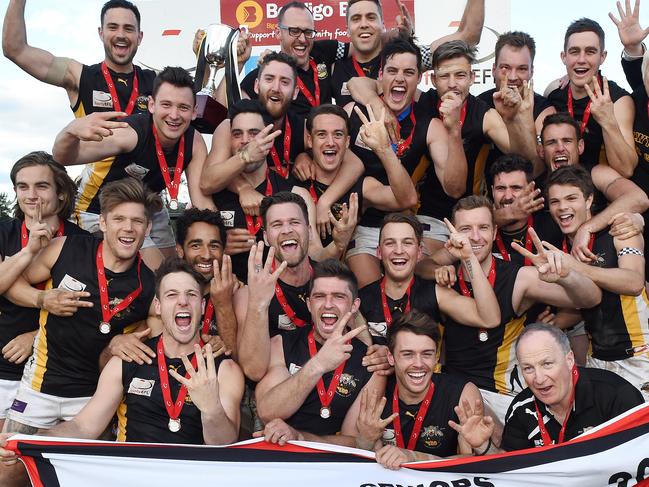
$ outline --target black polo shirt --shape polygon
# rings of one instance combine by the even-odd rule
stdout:
[[[642,394],[626,380],[613,372],[600,369],[579,367],[579,379],[576,387],[574,407],[570,414],[565,431],[565,441],[572,439],[587,431],[644,402]],[[510,406],[506,415],[502,441],[502,448],[509,451],[543,446],[534,403],[534,397],[530,389],[526,388],[515,397]],[[556,442],[562,426],[548,410],[545,404],[536,400],[550,437]]]

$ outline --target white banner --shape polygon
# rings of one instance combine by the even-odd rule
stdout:
[[[256,440],[224,447],[147,444],[123,444],[19,435],[10,439],[10,446],[21,454],[21,458],[28,468],[33,485],[37,487],[102,487],[185,486],[198,480],[202,485],[272,487],[415,487],[474,487],[618,486],[649,485],[649,450],[649,404],[645,404],[578,438],[560,445],[490,456],[413,463],[396,471],[386,470],[375,462],[371,453],[359,450],[299,441],[281,448]]]

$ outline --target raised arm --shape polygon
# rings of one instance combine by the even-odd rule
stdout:
[[[260,381],[266,373],[270,359],[270,337],[268,317],[268,310],[275,291],[275,286],[280,275],[287,265],[284,261],[273,273],[270,269],[274,258],[274,248],[270,248],[266,262],[262,266],[262,259],[264,247],[263,241],[251,248],[248,261],[248,286],[238,292],[235,296],[235,310],[239,326],[237,340],[238,361],[245,375],[253,381]]]
[[[40,81],[63,88],[67,91],[71,106],[76,103],[78,96],[79,84],[82,68],[82,64],[75,60],[63,57],[58,57],[45,50],[30,46],[27,42],[25,19],[25,0],[10,0],[7,9],[3,25],[2,42],[3,54],[23,70]]]
[[[460,23],[456,32],[440,38],[433,41],[430,46],[431,54],[442,44],[449,41],[458,39],[463,40],[468,44],[474,46],[479,44],[484,23],[485,7],[485,0],[467,0],[467,2]]]
[[[603,77],[602,83],[604,87],[600,88],[599,83],[594,82],[592,87],[587,84],[585,88],[591,100],[591,112],[593,117],[602,128],[603,140],[608,164],[626,178],[631,178],[638,162],[633,133],[633,122],[635,114],[635,106],[630,96],[622,96],[613,104],[609,92],[608,78]]]
[[[435,172],[446,194],[454,198],[460,198],[466,191],[466,184],[468,172],[468,167],[464,150],[461,132],[462,128],[460,120],[461,109],[463,102],[458,95],[448,92],[442,98],[439,111],[442,120],[433,119],[430,124],[427,135],[427,141],[429,152],[434,164]]]
[[[124,117],[124,112],[110,112],[96,112],[87,116],[73,120],[57,136],[52,151],[53,157],[63,165],[72,165],[83,164],[97,161],[126,152],[134,149],[139,139],[134,129],[124,122],[110,120],[119,117]]]

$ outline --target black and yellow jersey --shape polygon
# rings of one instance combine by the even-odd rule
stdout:
[[[152,130],[153,122],[152,116],[148,113],[130,116],[123,119],[137,134],[138,142],[133,150],[86,166],[82,174],[79,186],[75,211],[100,214],[99,193],[104,184],[130,176],[139,179],[151,190],[159,194],[166,186],[156,154],[155,141]],[[185,133],[185,141],[183,170],[186,170],[192,158],[194,135],[194,129],[190,126]],[[180,141],[170,151],[165,151],[165,157],[170,173],[170,179],[173,181]]]
[[[494,290],[501,312],[501,322],[498,327],[487,330],[487,341],[480,341],[480,329],[463,325],[449,319],[445,320],[445,372],[459,375],[472,382],[482,389],[503,394],[515,395],[522,390],[523,385],[519,376],[515,353],[515,341],[523,329],[526,318],[525,314],[519,316],[515,313],[512,303],[512,295],[520,266],[495,258],[496,266],[496,275]],[[459,283],[455,283],[454,289],[461,294]],[[470,282],[466,282],[467,287],[472,290]]]
[[[587,310],[582,310],[586,328],[591,338],[591,355],[597,359],[611,361],[625,359],[633,356],[637,350],[649,344],[649,300],[645,288],[639,296],[628,296],[617,294],[602,288],[602,299],[600,305]],[[618,259],[613,237],[609,234],[607,228],[596,235],[592,250],[599,260],[594,264],[604,268],[618,268]]]
[[[483,194],[486,188],[484,175],[486,162],[491,146],[491,140],[484,134],[483,127],[485,115],[489,111],[489,107],[481,100],[470,94],[466,101],[466,113],[461,133],[467,164],[467,172],[466,189],[463,197],[473,194]],[[420,198],[420,205],[418,213],[441,220],[446,217],[450,217],[452,208],[458,200],[447,195],[435,172],[434,164],[427,155],[428,166],[419,188]],[[433,117],[439,118],[438,103],[440,99],[436,90],[430,89],[420,97],[419,101]]]
[[[4,296],[0,294],[0,350],[12,340],[22,334],[35,331],[39,328],[39,309],[17,306]],[[0,254],[3,260],[19,252],[22,248],[21,239],[21,233],[23,221],[18,219],[12,219],[0,222]],[[25,363],[18,364],[7,361],[0,353],[0,379],[17,381],[21,379]],[[87,235],[86,231],[69,221],[64,221],[63,236],[82,234]]]
[[[91,296],[83,299],[94,303],[92,308],[81,307],[72,317],[59,317],[42,310],[40,314],[40,327],[35,340],[34,351],[26,366],[23,378],[35,391],[61,397],[89,397],[93,395],[99,376],[99,356],[114,336],[125,332],[147,318],[154,293],[154,274],[144,263],[140,264],[141,293],[127,308],[118,313],[110,320],[111,330],[106,335],[100,332],[99,325],[103,320],[99,295],[96,261],[96,252],[101,240],[87,235],[67,236],[59,256],[51,270],[51,279],[48,283],[49,287],[88,292]],[[138,287],[138,268],[137,259],[127,271],[116,273],[106,269],[110,308],[114,307]]]
[[[194,404],[188,392],[180,413],[181,429],[177,432],[171,432],[168,427],[169,417],[164,401],[159,376],[157,356],[150,364],[140,364],[122,361],[122,381],[124,396],[117,412],[118,420],[118,431],[117,440],[127,442],[145,442],[191,444],[204,444],[203,430],[200,410]],[[186,371],[181,358],[171,358],[165,357],[166,367],[184,376]],[[169,387],[173,402],[178,396],[182,385],[169,374]],[[160,336],[144,342],[155,352]],[[222,355],[214,359],[217,375],[221,363],[228,358]],[[187,358],[191,361],[194,354],[190,354]]]
[[[101,68],[101,63],[91,65],[83,65],[79,83],[79,92],[77,102],[71,108],[76,118],[80,118],[95,112],[115,111],[112,98]],[[156,76],[155,70],[143,69],[135,65],[134,70],[129,73],[118,73],[108,69],[113,80],[121,109],[125,110],[132,93],[134,72],[137,73],[138,83],[138,96],[135,102],[132,114],[148,112],[148,97],[152,94],[153,82]]]

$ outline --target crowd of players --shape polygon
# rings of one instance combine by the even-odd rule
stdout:
[[[541,96],[532,90],[534,39],[516,30],[499,36],[493,69],[496,87],[476,97],[469,93],[484,16],[484,0],[468,0],[458,31],[427,46],[417,45],[407,11],[401,4],[397,30],[386,32],[379,0],[349,0],[347,22],[351,43],[317,40],[311,10],[301,2],[286,3],[279,12],[276,34],[281,51],[266,53],[240,84],[245,99],[229,107],[228,118],[215,129],[210,150],[190,122],[196,117],[194,79],[182,68],[168,67],[156,74],[131,63],[142,40],[138,7],[125,0],[109,0],[101,10],[99,33],[106,59],[91,67],[28,45],[24,18],[25,0],[9,0],[2,37],[4,55],[38,80],[65,88],[75,117],[57,136],[51,153],[27,153],[10,170],[16,195],[15,218],[0,225],[0,410],[4,441],[14,432],[144,442],[227,444],[253,435],[281,445],[300,438],[375,450],[380,464],[393,469],[408,461],[460,455],[478,455],[563,442],[649,399],[649,299],[645,291],[644,214],[649,208],[649,60],[639,19],[639,2],[617,6],[616,23],[623,46],[622,63],[633,95],[600,74],[606,55],[603,30],[596,21],[584,18],[569,24],[561,57],[567,73]],[[24,485],[25,475],[13,452],[2,449],[1,485]],[[192,204],[170,224],[168,210],[177,211],[180,180],[184,172]],[[417,89],[423,70],[431,70],[435,88],[421,94]],[[77,185],[70,179],[64,165],[86,164]],[[241,64],[251,53],[245,33],[238,43]]]

